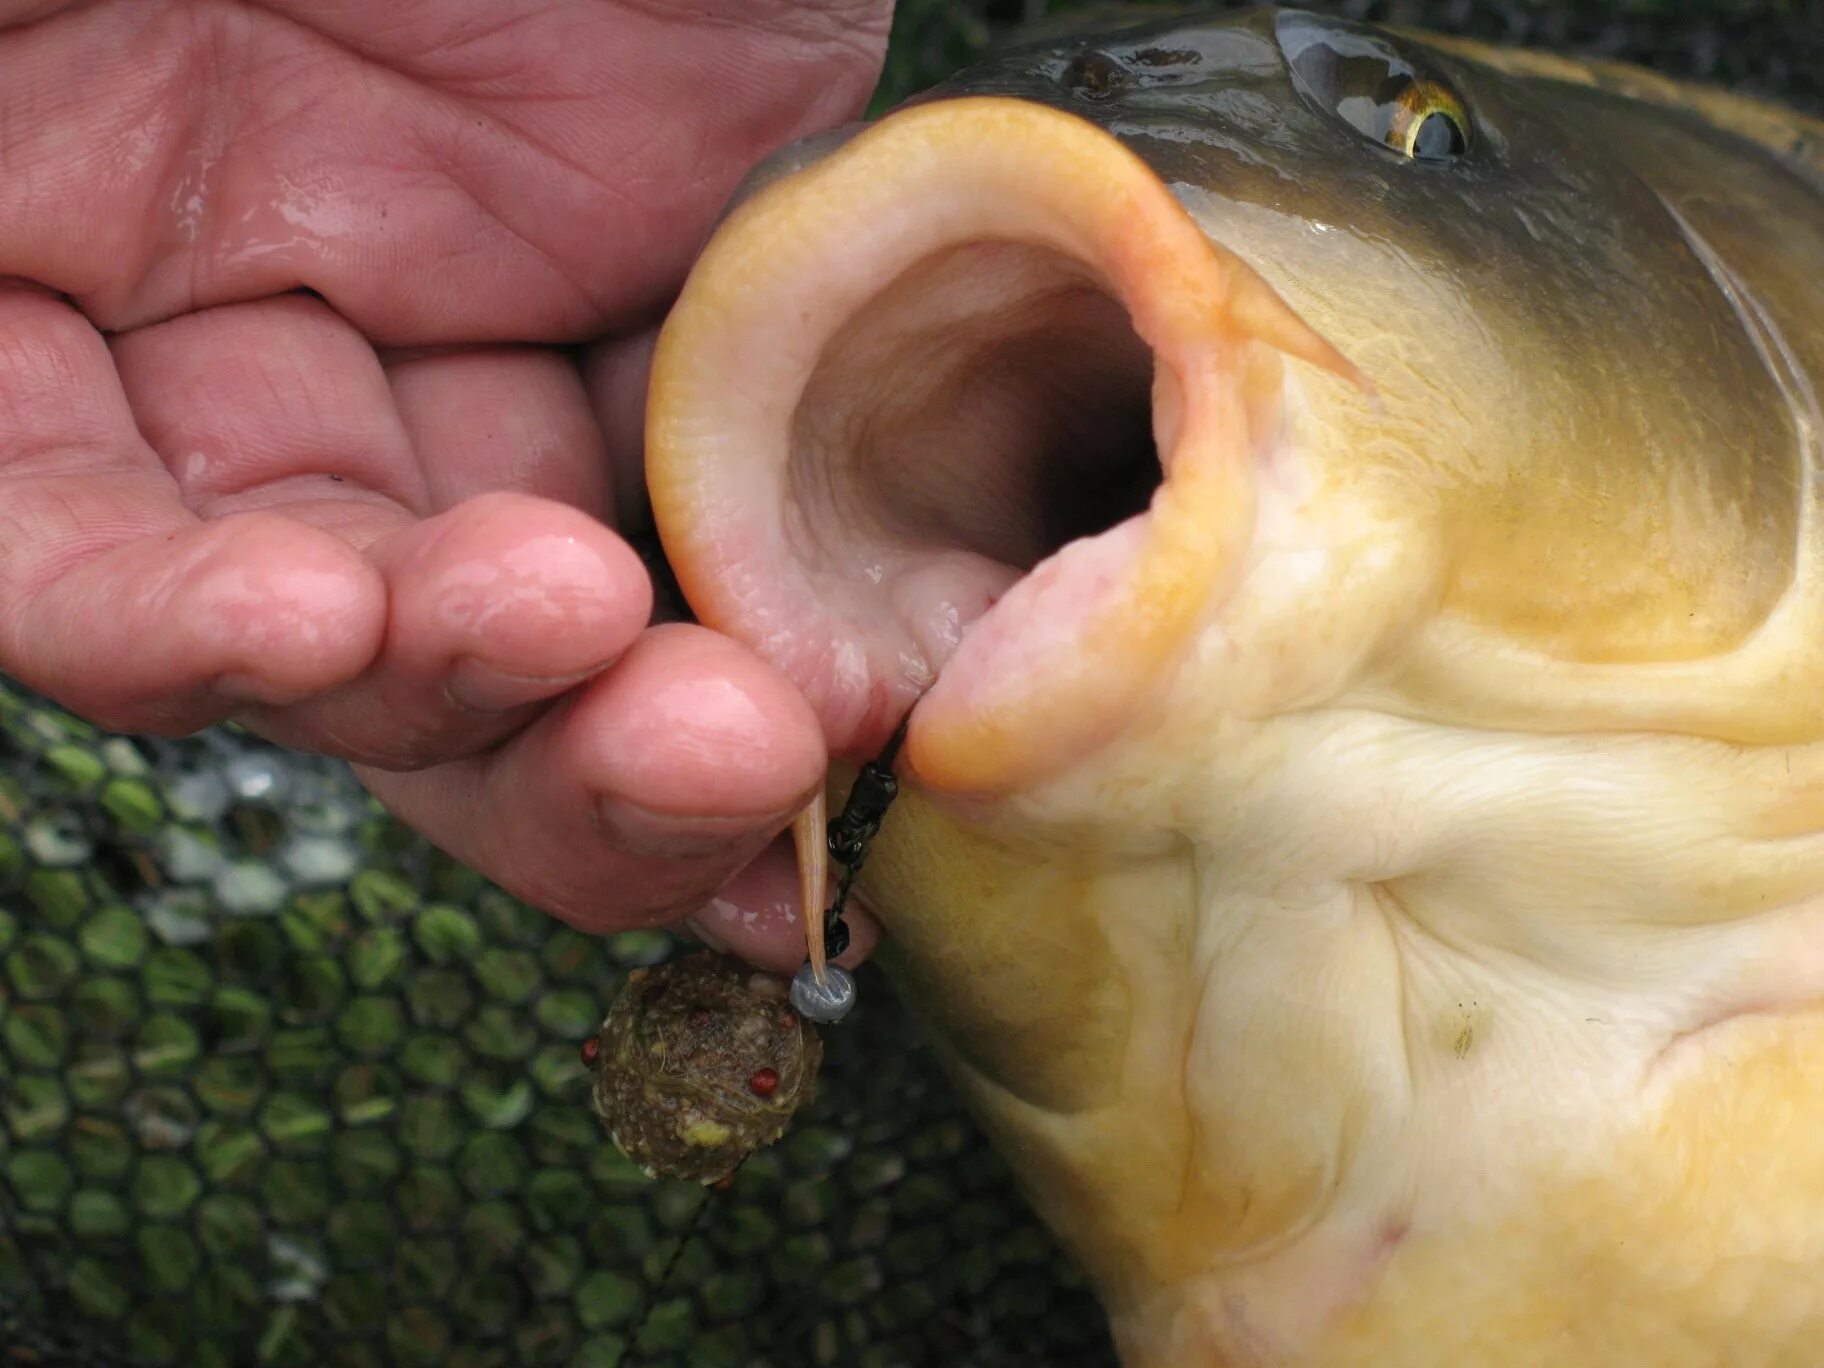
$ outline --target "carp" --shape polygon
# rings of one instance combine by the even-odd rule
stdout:
[[[818,708],[834,753],[865,759],[910,712],[899,797],[859,885],[887,934],[881,953],[1031,1198],[1095,1282],[1125,1362],[1138,1368],[1241,1364],[1808,1364],[1824,1335],[1824,126],[1802,115],[1627,68],[1441,40],[1283,8],[1167,20],[1005,52],[870,126],[821,137],[762,168],[705,250],[659,340],[648,399],[647,476],[668,558],[696,614],[786,670]]]

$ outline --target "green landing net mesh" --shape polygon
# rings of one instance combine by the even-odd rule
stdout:
[[[781,1144],[750,1159],[729,1191],[649,1181],[604,1141],[579,1053],[627,970],[673,953],[662,933],[586,938],[502,894],[381,815],[343,767],[220,732],[177,743],[110,738],[16,690],[0,689],[0,1344],[0,1364],[416,1365],[1091,1363],[1108,1358],[1099,1319],[901,1018],[885,982],[869,981],[864,1008],[832,1032],[821,1095]]]
[[[225,730],[178,742],[108,737],[0,680],[0,1365],[51,1365],[612,1365],[1094,1368],[1114,1361],[1095,1303],[1025,1207],[880,979],[868,973],[857,1016],[831,1032],[819,1098],[780,1145],[749,1160],[728,1192],[645,1180],[602,1139],[578,1053],[629,967],[660,961],[677,947],[660,933],[584,938],[501,894],[380,814],[341,765],[289,754]],[[1622,3],[1396,2],[1311,7],[1629,59],[1824,108],[1824,2]],[[1006,21],[1043,16],[1047,5],[903,1],[882,97],[894,100],[967,60]]]

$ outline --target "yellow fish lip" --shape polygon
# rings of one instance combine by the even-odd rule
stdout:
[[[930,789],[989,796],[1037,784],[1109,738],[1132,714],[1148,685],[1240,572],[1254,516],[1254,464],[1278,439],[1283,354],[1366,383],[1240,259],[1205,236],[1158,177],[1113,137],[1076,116],[1024,101],[982,96],[911,105],[739,205],[708,246],[664,327],[655,353],[646,426],[647,471],[656,522],[681,586],[701,621],[751,645],[786,671],[821,709],[833,750],[861,755],[878,746],[935,673],[913,716],[906,750],[910,771]],[[979,242],[1022,244],[1073,262],[1120,304],[1152,358],[1152,424],[1163,480],[1145,510],[1102,534],[1068,543],[988,602],[947,659],[855,669],[852,623],[795,560],[788,514],[795,412],[827,345],[884,287],[938,252]]]

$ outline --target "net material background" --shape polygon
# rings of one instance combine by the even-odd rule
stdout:
[[[832,1033],[820,1098],[781,1145],[750,1160],[727,1193],[644,1180],[602,1140],[577,1052],[627,969],[673,953],[663,934],[585,939],[506,897],[383,817],[341,766],[278,751],[228,731],[177,743],[108,737],[0,681],[0,1365],[616,1365],[1069,1366],[1113,1363],[1100,1315],[944,1082],[882,980],[869,973],[857,1017]],[[1312,7],[1637,61],[1824,109],[1824,2],[1536,4],[1492,0],[1389,0]],[[1006,24],[1070,5],[904,0],[878,105],[961,66]]]

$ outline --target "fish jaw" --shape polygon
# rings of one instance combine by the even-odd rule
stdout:
[[[1204,236],[1157,177],[1113,138],[1076,117],[1023,101],[972,97],[909,108],[742,204],[701,259],[658,343],[648,406],[648,475],[657,522],[681,584],[701,620],[753,645],[797,681],[821,712],[833,750],[854,755],[876,748],[921,694],[908,739],[908,765],[926,786],[951,793],[1004,794],[1038,781],[1111,737],[1241,572],[1256,513],[1255,469],[1283,440],[1284,356],[1360,381],[1345,359],[1295,317],[1247,265]],[[914,510],[882,508],[842,456],[892,419],[879,391],[945,367],[943,339],[974,345],[988,367],[1019,346],[1022,311],[1047,319],[1105,311],[1112,302],[1128,329],[1110,363],[1143,398],[1163,479],[1144,508],[1098,534],[1074,539],[1027,567],[932,534]],[[913,407],[968,409],[977,400],[964,344],[943,383]],[[1003,431],[1006,417],[992,413],[945,452],[955,476],[968,476],[968,438]],[[886,443],[874,461],[904,468],[932,454]],[[886,320],[860,336],[844,328],[869,309]],[[967,484],[942,497],[968,503]]]
[[[1110,1312],[1124,1361],[1139,1368],[1217,1364],[1730,1362],[1744,1344],[1796,1365],[1824,1327],[1824,1299],[1807,1294],[1824,1259],[1824,1094],[1813,1081],[1824,1016],[1824,846],[1793,831],[1786,789],[1815,794],[1824,750],[1761,754],[1692,737],[1530,738],[1325,709],[1164,743],[1121,747],[1129,766],[1052,784],[990,814],[961,819],[914,793],[880,835],[866,885],[892,935],[889,966],[935,1029],[946,1061],[1045,1218],[1085,1266]],[[1122,804],[1173,812],[1176,832],[1120,838]],[[1184,710],[1210,683],[1187,673],[1170,703]]]

